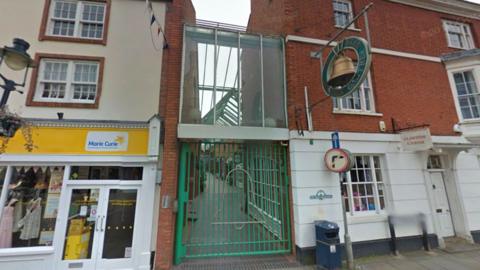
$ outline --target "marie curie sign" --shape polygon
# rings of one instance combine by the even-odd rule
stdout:
[[[112,152],[127,151],[128,147],[128,132],[110,132],[96,131],[88,132],[86,140],[85,149],[86,151],[95,152]]]

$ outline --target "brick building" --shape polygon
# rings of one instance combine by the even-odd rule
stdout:
[[[479,6],[462,1],[376,0],[368,13],[373,61],[368,78],[358,91],[341,99],[326,99],[320,84],[320,61],[310,55],[328,42],[329,37],[371,1],[356,0],[278,1],[252,0],[252,11],[248,29],[217,23],[195,22],[194,10],[189,1],[173,1],[168,5],[166,33],[171,46],[165,52],[161,114],[165,119],[164,169],[157,241],[156,268],[164,270],[193,258],[270,254],[295,254],[300,261],[307,263],[312,261],[315,242],[313,221],[325,219],[343,224],[341,200],[345,200],[355,256],[389,253],[388,215],[409,215],[421,213],[426,216],[429,240],[432,246],[444,246],[446,237],[456,236],[471,242],[479,240],[480,163],[478,153],[478,122],[479,52],[475,49],[480,41]],[[337,174],[328,172],[323,164],[323,155],[331,147],[330,134],[336,130],[340,132],[342,146],[355,154],[355,167],[339,182]],[[420,127],[433,136],[429,150],[411,151],[402,146],[400,131]],[[396,227],[401,249],[421,249],[419,224],[407,223]],[[365,20],[356,22],[343,36],[366,37]],[[305,88],[311,104],[324,100],[314,107],[310,127],[305,108]]]
[[[479,241],[480,215],[477,205],[480,198],[480,172],[478,150],[479,104],[479,53],[477,47],[480,41],[480,6],[463,1],[423,1],[391,0],[365,1],[361,0],[285,1],[252,0],[252,12],[249,25],[250,31],[284,36],[286,43],[287,100],[290,135],[290,163],[292,184],[296,255],[302,261],[312,256],[315,243],[313,220],[327,219],[343,224],[341,198],[346,201],[349,227],[355,255],[389,252],[387,215],[422,213],[426,215],[431,244],[444,246],[446,237],[456,236],[471,241]],[[321,84],[319,60],[311,57],[311,52],[315,52],[331,38],[334,33],[370,2],[375,3],[368,13],[373,59],[369,77],[360,89],[349,96],[320,103],[313,108],[312,131],[307,131],[309,127],[306,117],[304,88],[308,89],[309,104],[325,99]],[[339,184],[337,175],[327,171],[323,164],[324,153],[331,147],[330,132],[339,130],[342,146],[351,151],[355,157],[355,166]],[[427,125],[432,135],[433,148],[422,151],[408,151],[401,146],[399,130]],[[408,249],[418,246],[419,225],[398,225],[397,235]],[[341,37],[354,36],[367,37],[365,22],[362,17]],[[333,195],[331,199],[318,199],[317,191]]]

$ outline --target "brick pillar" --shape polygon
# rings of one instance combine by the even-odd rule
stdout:
[[[173,260],[174,248],[175,222],[176,216],[173,212],[172,205],[177,196],[179,145],[177,139],[177,129],[179,110],[182,57],[183,35],[183,26],[185,22],[195,22],[195,12],[190,0],[174,0],[170,3],[167,3],[167,8],[165,22],[165,32],[168,43],[168,49],[165,49],[163,53],[161,84],[160,105],[159,112],[164,121],[165,134],[164,139],[163,166],[163,180],[161,188],[161,198],[167,195],[173,200],[169,208],[159,210],[159,215],[156,254],[155,269],[171,269]]]

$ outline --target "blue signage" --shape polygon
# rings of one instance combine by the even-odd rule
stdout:
[[[332,142],[332,148],[335,149],[340,149],[340,141],[339,134],[338,132],[334,132],[331,134]]]

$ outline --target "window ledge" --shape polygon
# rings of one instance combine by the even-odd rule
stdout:
[[[48,247],[30,247],[14,248],[10,248],[0,249],[0,257],[22,256],[35,255],[47,255],[52,254],[54,253],[54,249],[53,245]]]
[[[351,216],[348,212],[347,217],[348,224],[357,224],[370,223],[383,222],[387,221],[388,217],[389,216],[385,213],[383,212],[379,213],[380,214],[374,213],[365,215],[355,216]]]
[[[477,119],[465,119],[459,124],[462,125],[476,124],[480,124],[480,118],[475,118]]]
[[[448,47],[452,49],[463,50],[471,50],[475,49],[475,47],[471,48],[467,48],[457,47],[449,45]]]
[[[352,27],[350,27],[345,30],[357,32],[361,32],[362,30],[358,28]],[[335,27],[339,29],[343,29],[345,27],[339,26],[336,25]]]
[[[39,41],[48,41],[69,42],[76,43],[93,44],[102,45],[106,46],[106,38],[98,39],[83,38],[70,36],[57,36],[45,34],[39,37]]]
[[[354,115],[366,116],[379,117],[383,117],[383,114],[381,113],[369,112],[359,111],[355,111],[339,110],[335,110],[331,113],[335,114],[339,114]]]

